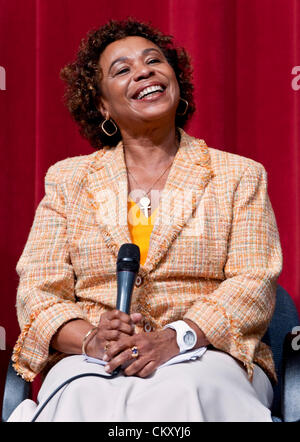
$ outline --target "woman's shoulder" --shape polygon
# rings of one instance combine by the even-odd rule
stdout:
[[[62,183],[70,181],[79,180],[86,176],[93,167],[94,164],[100,159],[102,155],[102,151],[97,151],[90,154],[71,157],[66,158],[57,162],[50,166],[46,174],[45,180],[53,182]]]
[[[224,149],[220,148],[213,147],[207,144],[205,140],[203,139],[196,138],[187,134],[181,129],[181,133],[184,137],[184,140],[187,140],[189,144],[189,148],[196,149],[196,151],[205,150],[209,155],[210,165],[215,174],[231,174],[239,176],[249,169],[253,173],[260,175],[264,170],[264,166],[259,162],[251,158],[234,153],[231,152],[225,148]]]
[[[228,174],[235,175],[239,177],[247,171],[251,173],[256,175],[260,175],[265,172],[264,166],[259,162],[251,158],[227,151],[227,150],[218,149],[213,147],[208,147],[209,152],[210,156],[212,169],[219,174]]]

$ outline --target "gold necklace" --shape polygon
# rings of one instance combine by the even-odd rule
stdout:
[[[143,197],[140,198],[139,203],[140,207],[144,214],[147,219],[149,216],[149,210],[151,210],[151,201],[149,197],[147,196],[154,186],[159,180],[166,172],[171,166],[173,162],[173,160],[168,166],[159,176],[151,186],[147,192],[144,190],[145,193]],[[132,177],[136,184],[140,187],[139,184],[129,169],[127,169],[129,173]]]

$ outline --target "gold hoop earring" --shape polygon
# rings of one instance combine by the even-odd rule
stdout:
[[[180,101],[183,101],[185,105],[185,107],[184,112],[180,113],[177,112],[176,114],[179,116],[184,116],[186,113],[188,109],[189,105],[188,101],[180,97]]]
[[[118,130],[118,128],[114,122],[114,121],[110,119],[106,119],[102,122],[101,127],[102,131],[108,136],[110,137],[116,134]],[[114,132],[112,133],[108,132],[105,128],[104,125],[108,122],[110,122],[114,127]]]

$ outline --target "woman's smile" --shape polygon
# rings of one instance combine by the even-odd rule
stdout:
[[[151,101],[155,100],[163,95],[166,89],[166,86],[165,86],[161,83],[156,82],[143,86],[139,88],[132,98],[136,100],[143,101]]]

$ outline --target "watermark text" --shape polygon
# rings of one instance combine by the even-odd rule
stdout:
[[[291,74],[295,76],[292,80],[291,85],[291,86],[294,91],[298,91],[300,88],[300,66],[294,66],[292,69],[292,70]]]
[[[6,71],[4,67],[2,66],[0,66],[0,90],[6,90]]]
[[[6,350],[6,332],[4,328],[5,327],[0,326],[0,350]]]
[[[105,189],[95,193],[96,213],[96,217],[98,222],[103,225],[116,226],[126,226],[128,222],[133,226],[140,225],[148,225],[152,223],[168,226],[185,226],[182,232],[182,236],[198,236],[204,233],[204,227],[206,197],[200,198],[200,194],[196,191],[188,189],[182,192],[161,192],[157,190],[151,190],[147,196],[148,205],[141,205],[139,201],[142,201],[145,196],[145,192],[141,189],[136,189],[130,193],[129,200],[138,202],[136,205],[132,205],[127,211],[127,203],[126,190],[125,186],[120,183],[120,188],[118,193],[111,189]],[[155,215],[155,219],[151,219],[151,205],[160,209]],[[121,194],[125,190],[124,196]]]
[[[292,340],[292,343],[291,343],[293,351],[298,351],[300,348],[300,326],[295,326],[292,330],[291,334],[296,335]]]
[[[154,438],[165,438],[169,437],[172,439],[180,439],[189,438],[191,435],[191,426],[156,426],[152,427],[148,425],[143,425],[138,428],[131,427],[127,428],[117,425],[108,429],[108,436],[114,438],[129,438],[132,440],[154,440]]]

